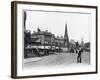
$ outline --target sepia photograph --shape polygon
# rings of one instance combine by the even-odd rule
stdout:
[[[12,78],[36,77],[56,76],[85,74],[97,73],[97,7],[95,6],[74,5],[62,4],[42,3],[32,2],[27,2],[16,1],[12,2],[12,53],[12,57],[11,55],[12,61]]]

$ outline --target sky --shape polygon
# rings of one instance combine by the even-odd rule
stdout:
[[[90,42],[90,18],[91,14],[81,13],[64,12],[55,12],[39,11],[26,11],[27,16],[26,21],[26,29],[32,31],[30,32],[36,31],[38,27],[43,31],[47,30],[52,33],[56,35],[54,36],[64,36],[65,30],[65,26],[67,23],[67,28],[69,39],[70,40],[72,39],[76,41],[81,41],[83,38],[84,42]]]

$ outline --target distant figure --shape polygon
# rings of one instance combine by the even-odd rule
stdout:
[[[81,55],[83,51],[83,49],[81,48],[77,50],[78,55],[77,58],[77,63],[81,63],[82,62]]]
[[[79,48],[79,44],[77,40],[76,45],[77,50]]]

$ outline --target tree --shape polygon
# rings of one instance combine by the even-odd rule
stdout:
[[[24,34],[24,58],[27,58],[28,57],[26,49],[25,49],[30,42],[31,36],[30,30],[29,32],[27,31],[25,31]]]
[[[31,35],[30,31],[25,31],[24,34],[24,47],[25,47],[30,43]]]
[[[88,43],[85,43],[85,48],[90,48],[90,42],[86,42]]]
[[[84,50],[90,52],[90,42],[86,42],[88,43],[85,43],[84,48]]]

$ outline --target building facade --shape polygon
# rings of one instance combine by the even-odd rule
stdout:
[[[61,37],[57,36],[57,37],[53,34],[52,33],[47,31],[46,29],[46,31],[42,31],[39,29],[37,29],[37,32],[33,32],[31,36],[31,38],[39,38],[41,42],[41,45],[45,45],[59,47],[64,47],[64,39],[61,35]]]
[[[55,38],[54,34],[51,33],[46,30],[47,31],[42,31],[39,29],[37,29],[37,32],[33,32],[31,36],[31,38],[39,38],[41,43],[41,45],[48,45],[52,46],[54,44],[54,40]]]

